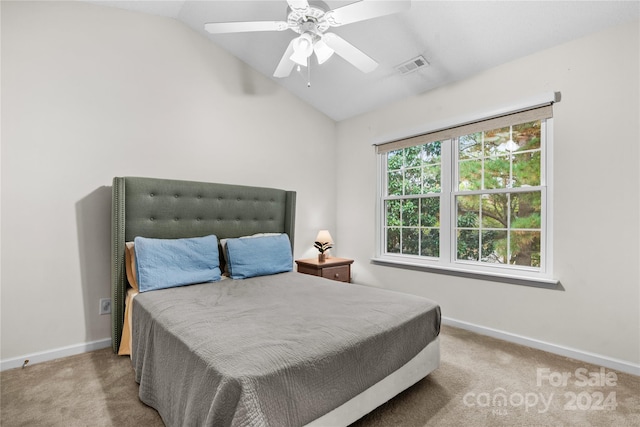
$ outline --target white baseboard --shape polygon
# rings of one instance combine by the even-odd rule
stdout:
[[[554,344],[503,331],[449,318],[442,316],[442,324],[467,330],[483,335],[526,346],[592,364],[612,369],[616,371],[623,372],[634,375],[640,376],[640,364],[638,364],[580,350]]]
[[[83,353],[110,347],[112,342],[111,338],[107,338],[105,339],[84,343],[63,347],[47,351],[35,353],[5,360],[0,361],[0,371],[4,371],[10,369],[22,367],[26,360],[29,360],[28,365],[34,364]]]

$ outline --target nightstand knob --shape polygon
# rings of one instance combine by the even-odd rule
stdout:
[[[337,272],[334,277],[337,278],[339,278],[339,274]]]

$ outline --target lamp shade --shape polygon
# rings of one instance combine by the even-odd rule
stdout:
[[[332,56],[335,51],[329,47],[323,40],[318,40],[315,44],[313,49],[316,54],[317,59],[319,64],[322,64]]]
[[[307,59],[313,52],[313,39],[311,35],[307,33],[306,32],[293,41],[293,48],[294,52],[290,57],[291,60],[300,65],[305,66],[307,65]]]
[[[320,230],[316,238],[316,241],[322,243],[334,243],[332,238],[328,230]]]

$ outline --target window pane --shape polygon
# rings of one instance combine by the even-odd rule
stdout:
[[[478,158],[482,156],[482,133],[473,133],[475,134],[466,135],[459,138],[458,145],[458,158],[461,160],[467,159]]]
[[[420,166],[422,162],[422,146],[417,146],[404,149],[404,155],[405,157],[404,162],[404,166],[409,167],[413,167]]]
[[[406,227],[411,226],[419,226],[419,199],[407,199],[402,201],[402,225]]]
[[[507,264],[507,231],[494,230],[482,231],[482,252],[481,261],[489,263],[494,263]]]
[[[479,230],[459,230],[457,233],[457,260],[467,260],[478,261],[479,257]]]
[[[421,212],[420,225],[423,227],[438,227],[440,224],[440,197],[430,197],[421,199]]]
[[[540,145],[541,137],[541,121],[535,121],[526,123],[514,125],[512,128],[513,141],[517,143],[518,147],[517,151],[529,150],[534,149],[538,149],[542,146]]]
[[[403,165],[403,150],[395,150],[387,153],[387,170],[389,171],[396,170],[400,170]]]
[[[426,256],[439,257],[439,244],[440,236],[439,229],[421,229],[421,255]]]
[[[523,266],[540,267],[540,231],[512,231],[510,234],[510,248],[511,252],[510,259],[510,264]]]
[[[387,228],[387,242],[386,249],[388,253],[400,253],[400,228]]]
[[[439,227],[440,223],[440,197],[421,198],[420,205],[420,225],[423,227]],[[421,255],[437,257],[439,256],[439,228],[423,228],[421,231]]]
[[[459,162],[459,183],[458,187],[460,191],[465,191],[478,190],[482,188],[482,160],[476,160],[472,161]]]
[[[509,156],[501,156],[499,157],[485,158],[485,169],[484,188],[487,189],[508,188],[511,184],[510,173],[510,163]]]
[[[402,195],[402,185],[403,175],[401,171],[392,171],[388,173],[388,195]]]
[[[441,141],[436,141],[424,145],[422,154],[423,164],[441,164]]]
[[[477,228],[479,225],[478,218],[479,220],[480,204],[480,196],[476,195],[470,196],[459,196],[456,198],[457,206],[457,227]]]
[[[496,129],[484,132],[484,154],[486,157],[493,156],[499,154],[504,154],[507,150],[506,145],[510,138],[510,127],[506,127],[504,128]]]
[[[441,168],[439,164],[437,165],[425,166],[423,169],[423,184],[424,188],[422,194],[429,193],[439,193],[441,190],[440,177],[441,179]]]
[[[511,195],[511,228],[528,229],[541,229],[541,194],[540,190],[535,192],[519,193],[515,193]]]
[[[509,194],[486,194],[482,196],[482,228],[491,228],[506,229],[508,226],[508,220]]]
[[[419,236],[417,228],[402,228],[402,253],[405,254],[415,255],[419,255],[419,250],[418,252],[419,244]]]
[[[389,200],[385,202],[386,206],[385,208],[386,214],[386,226],[401,226],[401,204],[399,200]]]
[[[411,168],[405,170],[404,177],[404,195],[414,195],[422,193],[422,179],[421,168]]]
[[[532,152],[528,152],[516,154],[513,157],[513,187],[536,186],[540,185],[540,151],[536,151]]]

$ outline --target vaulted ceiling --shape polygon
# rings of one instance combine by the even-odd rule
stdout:
[[[337,27],[330,30],[355,46],[380,64],[371,73],[363,73],[336,54],[321,66],[312,60],[310,70],[311,87],[308,87],[309,74],[306,68],[296,69],[286,78],[275,78],[273,74],[290,41],[299,35],[292,31],[256,32],[212,35],[204,30],[205,23],[243,21],[286,21],[288,4],[285,0],[252,1],[112,1],[88,0],[95,3],[174,18],[179,20],[336,121],[352,117],[404,98],[419,94],[468,77],[493,67],[559,44],[627,22],[640,19],[640,1],[439,1],[413,0],[410,8],[402,12]],[[429,65],[407,74],[399,73],[396,66],[422,55]],[[323,7],[334,9],[353,3],[353,1],[325,1]]]

